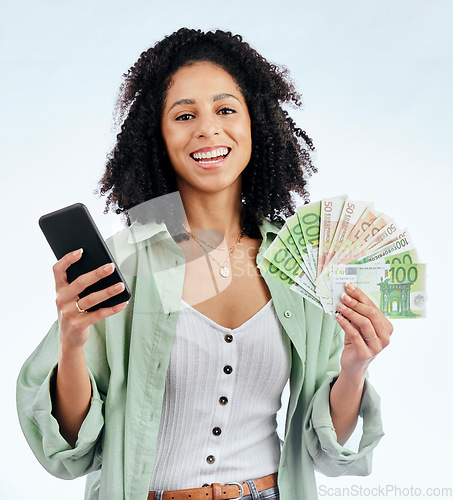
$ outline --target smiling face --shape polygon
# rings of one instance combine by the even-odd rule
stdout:
[[[174,74],[167,92],[165,104],[162,115],[162,134],[168,155],[176,174],[178,188],[181,192],[188,189],[210,193],[218,192],[225,189],[240,190],[242,172],[250,161],[252,144],[251,137],[251,124],[248,109],[240,89],[229,73],[213,63],[207,62],[197,62],[181,68]]]

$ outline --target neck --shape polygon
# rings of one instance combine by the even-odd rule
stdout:
[[[197,229],[213,229],[219,231],[224,235],[227,242],[235,241],[242,229],[242,206],[240,194],[240,189],[235,195],[229,190],[222,191],[214,193],[193,193],[186,190],[179,190],[190,228],[193,232]]]

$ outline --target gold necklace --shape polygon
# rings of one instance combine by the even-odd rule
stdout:
[[[212,259],[219,267],[219,273],[222,277],[227,278],[230,276],[231,272],[226,266],[232,255],[236,247],[240,242],[244,233],[245,229],[246,228],[242,228],[241,232],[239,235],[235,244],[228,248],[230,251],[228,257],[222,266],[207,250],[204,245],[205,244],[211,248],[215,249],[219,247],[214,247],[208,243],[204,241],[199,239],[190,231],[184,226],[185,230],[190,233],[195,242],[199,244],[210,259]]]

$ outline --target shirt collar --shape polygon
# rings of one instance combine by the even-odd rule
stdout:
[[[129,228],[129,232],[128,243],[132,243],[130,244],[141,242],[153,238],[160,233],[168,233],[167,228],[164,222],[158,223],[154,221],[150,221],[145,224],[142,224],[138,222],[134,222]]]
[[[259,227],[262,237],[262,241],[256,258],[256,262],[260,263],[266,250],[275,238],[280,229],[278,225],[264,218]]]
[[[264,241],[265,241],[268,234],[269,233],[276,234],[278,233],[280,228],[272,222],[267,219],[263,219],[263,220],[259,227],[263,240]]]
[[[129,228],[130,233],[128,239],[128,243],[136,243],[150,239],[161,233],[169,233],[164,222],[158,223],[154,221],[151,221],[145,224],[134,222]],[[272,222],[264,218],[259,227],[263,241],[264,242],[267,240],[268,234],[277,234],[280,228]]]

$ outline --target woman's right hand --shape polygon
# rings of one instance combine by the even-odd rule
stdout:
[[[70,284],[67,279],[66,270],[81,258],[83,250],[79,249],[64,256],[53,266],[57,296],[56,301],[59,325],[61,346],[70,349],[83,347],[89,336],[89,326],[103,319],[119,312],[127,306],[127,301],[113,307],[101,308],[91,312],[80,312],[75,304],[77,300],[80,309],[86,310],[123,291],[124,283],[118,283],[100,291],[92,293],[80,299],[79,294],[89,286],[109,275],[114,271],[114,264],[110,263],[80,276]]]

